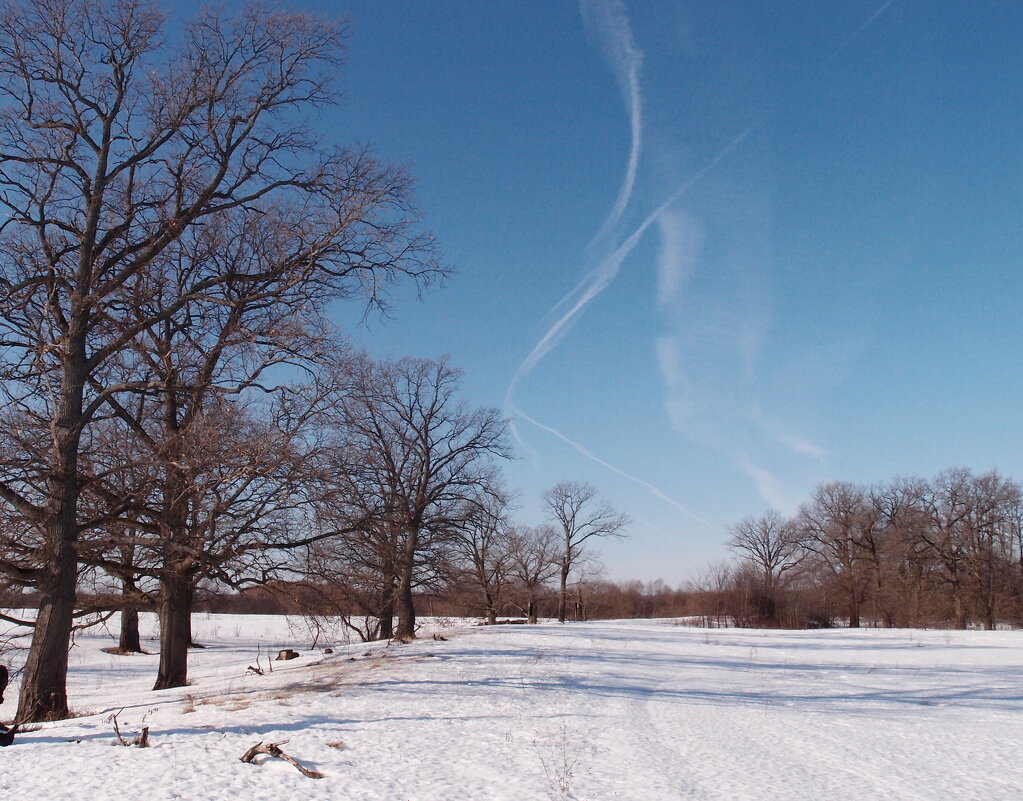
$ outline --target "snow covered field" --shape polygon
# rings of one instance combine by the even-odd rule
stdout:
[[[152,693],[156,656],[113,656],[99,650],[113,643],[107,635],[80,636],[72,653],[71,704],[84,716],[19,735],[14,745],[0,751],[0,793],[10,799],[234,799],[310,799],[452,801],[463,799],[620,799],[644,801],[655,799],[1020,799],[1023,788],[1023,633],[886,630],[790,632],[683,628],[660,621],[476,628],[464,625],[441,629],[446,640],[425,639],[407,646],[354,644],[329,654],[307,649],[308,634],[281,618],[196,615],[196,636],[211,647],[191,653],[192,687]],[[283,750],[326,776],[311,780],[281,760],[258,757],[253,765],[238,760],[251,745],[287,740]],[[261,677],[245,670],[256,661],[258,645],[262,653],[291,645],[302,654]],[[150,725],[150,749],[116,746],[110,715],[123,707],[118,720],[126,737]],[[17,701],[14,685],[0,709],[0,720],[11,721]]]

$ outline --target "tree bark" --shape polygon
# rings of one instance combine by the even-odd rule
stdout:
[[[558,608],[558,620],[562,623],[566,622],[567,616],[567,581],[569,573],[569,566],[566,559],[561,564],[560,575],[559,595]]]
[[[191,575],[186,572],[167,572],[161,578],[159,610],[160,628],[160,658],[158,674],[153,690],[187,686],[187,675],[188,649],[191,643],[191,619],[193,588]]]
[[[403,642],[412,640],[416,638],[415,627],[415,615],[414,602],[412,590],[411,571],[403,568],[396,589],[396,610],[398,618],[398,623],[394,638]]]
[[[413,592],[413,583],[416,554],[419,546],[418,529],[413,526],[407,533],[401,553],[401,562],[399,566],[397,583],[394,596],[395,608],[398,618],[398,625],[395,634],[395,639],[402,642],[410,641],[416,638],[415,627],[415,614]]]
[[[76,600],[78,559],[76,549],[78,535],[77,508],[80,489],[78,481],[78,458],[83,417],[84,377],[86,359],[85,338],[80,334],[68,338],[68,353],[60,389],[60,397],[53,433],[53,471],[48,488],[47,522],[44,533],[49,554],[46,566],[47,576],[41,587],[41,600],[35,628],[21,683],[17,719],[23,723],[66,718],[69,712],[66,687],[68,656]]]
[[[488,587],[484,585],[482,597],[485,615],[488,625],[496,625],[497,621],[497,609],[498,601],[493,591]]]
[[[23,673],[16,719],[22,722],[32,722],[63,719],[69,716],[66,685],[69,646],[76,600],[77,562],[74,552],[73,543],[61,542],[57,556],[58,570],[51,584],[45,588],[41,601],[31,645]]]
[[[139,630],[139,614],[137,609],[133,607],[126,607],[121,610],[120,617],[120,625],[118,649],[125,653],[142,653]]]
[[[392,580],[388,578],[382,590],[381,609],[379,620],[379,626],[378,639],[383,640],[389,640],[393,638],[394,634],[394,588],[392,584]]]

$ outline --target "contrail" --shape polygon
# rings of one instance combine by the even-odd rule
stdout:
[[[887,0],[881,6],[862,23],[859,27],[843,40],[827,58],[824,62],[822,66],[826,66],[838,56],[854,41],[863,33],[897,1],[895,0]]]
[[[598,232],[590,242],[591,247],[601,240],[619,221],[630,200],[635,182],[642,144],[642,105],[639,76],[643,54],[635,45],[626,7],[621,0],[580,0],[580,9],[583,22],[592,43],[601,49],[614,72],[625,102],[630,121],[631,143],[626,173],[614,205]]]
[[[682,184],[640,224],[626,240],[609,254],[568,293],[559,302],[558,307],[570,304],[568,309],[555,321],[522,362],[510,382],[505,397],[505,407],[510,406],[514,390],[522,379],[526,377],[553,347],[562,339],[583,309],[612,282],[619,272],[621,264],[638,243],[649,228],[663,212],[678,200],[767,120],[769,113],[765,113],[746,129],[727,144],[705,165]]]
[[[667,503],[694,520],[714,530],[720,530],[717,526],[689,509],[652,484],[628,473],[602,459],[587,448],[571,439],[556,429],[537,421],[512,404],[509,410],[533,425],[551,434],[564,442],[584,456],[632,482],[644,487],[661,500]]]
[[[701,168],[686,180],[640,224],[622,244],[608,254],[581,279],[579,283],[556,303],[551,314],[567,305],[568,309],[555,320],[520,365],[513,377],[506,393],[506,406],[517,385],[561,339],[580,312],[615,279],[622,262],[657,218],[725,159],[773,115],[774,109],[765,112],[725,145]],[[630,73],[629,81],[636,81],[634,96],[637,108],[633,120],[633,149],[637,161],[640,124],[638,110],[639,99],[638,64],[641,54],[633,44],[624,6],[619,0],[615,0],[609,5],[601,5],[605,23],[598,29],[610,38],[612,29],[626,44],[621,45],[621,52],[634,54],[632,61],[616,56],[612,59],[615,64],[635,63],[635,77]],[[844,39],[821,65],[826,64],[843,51],[897,1],[887,0],[851,34]],[[627,204],[635,176],[630,154],[630,167],[614,208],[593,241],[597,241],[608,227],[618,220],[622,211],[617,208],[623,199]],[[583,9],[596,9],[595,0],[582,0]],[[622,68],[616,68],[616,74],[623,75]]]
[[[635,45],[625,5],[621,0],[580,0],[580,9],[584,25],[592,45],[602,50],[616,77],[629,116],[630,128],[630,149],[626,173],[613,206],[599,229],[587,246],[588,253],[594,251],[598,245],[606,240],[617,225],[630,201],[635,183],[642,146],[642,97],[639,78],[643,54]],[[559,300],[544,317],[544,321],[556,318],[578,289],[577,287]],[[585,285],[589,279],[606,272],[604,265],[605,258],[580,283]],[[614,268],[610,281],[618,272]]]
[[[581,313],[616,277],[624,260],[658,217],[715,168],[771,117],[775,110],[769,109],[721,148],[705,165],[687,179],[663,202],[616,248],[606,255],[567,293],[551,308],[548,317],[569,306],[550,326],[516,370],[506,390],[504,405],[509,412],[558,437],[585,456],[630,480],[648,488],[657,496],[703,524],[713,526],[647,482],[630,475],[599,458],[587,449],[555,430],[531,418],[515,405],[513,398],[516,387],[561,340]],[[629,108],[632,138],[626,176],[614,205],[590,246],[601,240],[617,224],[630,200],[638,166],[642,129],[639,75],[642,53],[634,45],[625,7],[621,0],[580,0],[585,24],[588,19],[591,32],[602,35],[600,43],[609,58]],[[822,62],[818,69],[828,64],[878,19],[897,0],[886,0]],[[514,437],[524,449],[536,456],[536,451],[524,442],[513,423],[511,429]]]

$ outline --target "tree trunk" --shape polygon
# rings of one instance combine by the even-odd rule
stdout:
[[[537,603],[535,599],[531,595],[527,602],[527,622],[530,624],[535,624],[538,622]]]
[[[190,573],[170,571],[161,578],[159,609],[160,631],[160,658],[158,674],[153,690],[187,686],[187,675],[188,649],[191,643],[192,579]]]
[[[379,631],[376,639],[381,640],[389,640],[393,638],[394,634],[394,615],[393,610],[389,608],[381,615],[379,622]]]
[[[140,594],[134,584],[133,577],[129,575],[122,575],[121,579],[122,595],[122,609],[120,614],[119,651],[127,653],[142,653],[139,632],[139,616],[136,601]],[[135,547],[131,545],[123,545],[120,550],[122,561],[129,571],[134,569],[135,555]]]
[[[396,610],[398,618],[398,623],[394,638],[402,642],[409,641],[416,638],[415,629],[415,613],[411,582],[403,576],[397,588],[396,596]]]
[[[62,542],[58,554],[59,568],[51,584],[44,589],[29,652],[22,677],[16,720],[23,722],[32,722],[63,719],[69,716],[66,686],[68,655],[76,597],[77,564],[72,543]]]
[[[398,575],[394,593],[395,610],[398,617],[398,624],[394,639],[403,642],[407,642],[416,638],[415,627],[415,614],[413,592],[413,585],[415,558],[418,547],[418,531],[413,527],[407,533],[400,555],[400,563],[398,567]]]
[[[975,605],[984,629],[989,631],[994,630],[996,621],[994,592],[990,584],[990,575],[979,576],[977,582],[978,586],[975,595]],[[990,569],[986,564],[982,567]]]
[[[126,607],[121,610],[120,617],[120,628],[118,649],[125,653],[142,653],[139,631],[139,613],[135,607]]]
[[[66,718],[69,712],[66,686],[68,658],[77,588],[77,507],[79,492],[77,466],[82,422],[85,352],[84,336],[68,340],[69,353],[60,390],[60,401],[54,428],[53,472],[48,485],[48,517],[45,533],[47,559],[43,567],[48,575],[41,588],[41,600],[31,644],[21,681],[17,719],[23,723]]]
[[[959,584],[953,586],[953,626],[957,629],[967,629],[967,622]]]
[[[848,624],[849,628],[860,628],[861,623],[860,618],[860,606],[858,600],[854,597],[850,599],[849,614],[849,620]]]
[[[410,641],[416,638],[415,627],[415,616],[411,569],[403,567],[400,573],[399,579],[395,594],[396,608],[398,623],[394,638],[402,642]]]
[[[569,567],[567,560],[563,560],[560,571],[559,599],[558,602],[558,620],[562,623],[566,622],[567,616],[567,581],[569,573]]]
[[[377,640],[389,640],[393,638],[394,634],[394,587],[391,579],[388,578],[382,590],[382,594],[379,619],[379,628]]]
[[[498,602],[495,594],[488,587],[484,586],[483,591],[483,603],[485,616],[488,625],[496,625],[497,621],[497,608]]]

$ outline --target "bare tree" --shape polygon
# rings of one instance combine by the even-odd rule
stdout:
[[[941,472],[931,483],[924,503],[930,522],[921,535],[939,568],[937,575],[946,586],[951,600],[953,625],[958,628],[966,628],[971,601],[976,605],[986,627],[994,628],[999,597],[1004,594],[1000,585],[1007,580],[1009,563],[1012,558],[1013,532],[1020,502],[1020,487],[993,471],[976,477],[966,468],[954,468]]]
[[[148,578],[154,586],[153,601],[160,616],[161,642],[159,670],[154,690],[187,684],[187,650],[192,643],[190,619],[196,587],[205,578],[235,587],[272,576],[272,551],[294,545],[308,537],[296,523],[305,502],[303,483],[315,468],[304,418],[275,408],[269,416],[231,401],[207,405],[202,415],[177,436],[174,448],[176,458],[172,466],[156,459],[158,478],[152,496],[141,498],[126,513],[131,523],[126,543],[105,532],[97,544],[106,554],[101,557],[86,553],[86,559],[113,572],[124,567],[119,558],[126,544],[135,553],[134,574]],[[167,472],[174,474],[173,495],[168,490]]]
[[[918,626],[926,619],[936,620],[934,599],[936,585],[934,574],[935,563],[927,542],[927,532],[930,525],[930,516],[927,502],[929,491],[927,481],[914,477],[902,477],[891,480],[873,492],[874,503],[880,506],[889,535],[889,546],[886,556],[888,571],[888,594],[892,596],[885,606],[889,610],[898,610],[890,616],[897,625]]]
[[[558,574],[560,562],[560,533],[552,526],[544,524],[536,527],[517,526],[512,529],[509,550],[511,575],[518,581],[524,591],[526,602],[524,608],[528,623],[535,624],[538,620],[538,602],[541,590],[548,581]]]
[[[853,628],[860,627],[862,607],[867,589],[868,575],[863,543],[871,528],[880,524],[880,517],[869,503],[866,488],[847,482],[830,482],[817,486],[812,501],[800,510],[797,524],[803,545],[813,552],[834,578],[845,596],[848,625]]]
[[[384,592],[390,591],[398,623],[394,638],[405,641],[415,637],[414,589],[438,576],[444,565],[440,557],[458,530],[502,492],[492,459],[507,456],[506,423],[494,409],[472,409],[458,397],[460,373],[445,362],[407,358],[394,362],[363,364],[340,408],[340,435],[336,472],[346,504],[360,509],[360,517],[366,521],[360,536],[369,540],[384,574],[379,579]]]
[[[974,515],[971,528],[971,557],[968,564],[970,587],[977,611],[986,629],[993,631],[1008,594],[1012,572],[1014,533],[1023,494],[1019,485],[993,470],[977,477],[974,482]]]
[[[301,244],[279,280],[292,285],[319,281],[324,303],[333,295],[332,277],[357,266],[370,293],[391,273],[430,274],[435,268],[427,240],[409,232],[408,178],[379,165],[362,153],[323,149],[308,124],[308,112],[331,102],[345,37],[343,25],[303,15],[247,8],[230,22],[207,10],[171,38],[165,35],[163,15],[147,0],[28,0],[4,4],[0,14],[0,198],[5,214],[0,240],[0,333],[3,387],[12,405],[45,423],[44,467],[27,483],[15,475],[0,480],[0,497],[33,526],[36,564],[10,564],[4,569],[39,588],[41,602],[21,688],[18,718],[29,721],[66,716],[67,652],[76,595],[78,508],[83,481],[79,458],[87,426],[114,397],[147,377],[126,380],[112,369],[132,341],[187,308],[221,301],[209,295],[244,276],[200,263],[175,295],[158,293],[159,279],[183,242],[200,239],[202,229],[227,215],[252,221],[281,208],[307,225],[295,238]]]
[[[506,499],[496,494],[479,505],[464,523],[454,531],[452,546],[457,568],[478,599],[479,608],[490,625],[496,624],[498,611],[507,582],[512,562],[512,536],[505,514]]]
[[[786,573],[797,567],[803,557],[796,528],[793,523],[774,509],[757,518],[747,517],[730,529],[731,536],[727,544],[730,549],[739,553],[750,562],[762,573],[766,593],[772,598],[776,582]]]
[[[929,515],[929,524],[923,531],[922,536],[931,554],[939,567],[937,574],[948,589],[952,608],[952,623],[957,628],[965,628],[967,624],[966,575],[970,554],[970,521],[973,514],[973,502],[971,489],[972,475],[968,469],[954,468],[942,472],[930,483],[924,503]]]
[[[786,586],[786,618],[825,625],[845,614],[852,627],[864,622],[887,625],[949,624],[962,628],[974,621],[992,629],[1001,621],[1023,621],[1023,577],[1020,570],[1023,521],[1023,490],[1018,483],[993,470],[979,475],[966,468],[951,468],[929,480],[905,476],[869,488],[845,482],[821,484],[795,520],[802,545],[809,553]],[[733,529],[732,547],[744,554],[756,553],[772,527],[769,522],[746,519]],[[748,594],[752,585],[747,573],[733,571],[732,588]]]
[[[287,210],[273,209],[251,220],[240,214],[224,214],[205,224],[195,237],[177,243],[172,261],[149,282],[156,306],[166,305],[199,269],[236,276],[207,295],[208,303],[188,308],[143,329],[124,356],[134,371],[146,378],[129,386],[141,402],[130,405],[113,396],[107,403],[159,471],[155,500],[161,512],[149,519],[160,521],[161,551],[160,593],[156,600],[161,620],[161,662],[155,689],[185,685],[192,587],[208,567],[194,557],[197,532],[216,530],[207,524],[197,529],[189,522],[203,472],[217,467],[210,460],[185,453],[188,446],[202,451],[211,408],[229,408],[246,398],[250,406],[289,403],[286,425],[296,437],[299,428],[311,420],[332,387],[322,388],[316,384],[342,371],[349,355],[329,341],[330,326],[322,319],[317,298],[323,289],[321,280],[295,282],[287,264],[299,255],[333,247],[329,240],[344,232],[326,227],[310,228]],[[348,271],[335,264],[331,278],[335,297],[350,293],[353,274],[367,265]],[[280,375],[283,367],[300,368],[285,382]],[[332,369],[317,371],[326,362]]]
[[[598,498],[596,489],[589,484],[572,481],[562,481],[543,494],[544,503],[561,534],[562,550],[560,558],[558,616],[559,622],[565,622],[567,614],[567,591],[568,579],[573,566],[583,556],[585,543],[594,538],[623,536],[623,530],[630,522],[628,517],[615,511],[609,503]]]
[[[308,549],[303,560],[291,566],[297,573],[302,587],[307,588],[316,609],[306,609],[303,614],[331,620],[348,633],[354,633],[363,641],[393,638],[393,571],[385,569],[374,559],[375,549],[363,530],[363,537],[356,532],[347,532],[345,536],[329,536],[312,544]]]
[[[784,517],[777,511],[772,510],[757,518],[748,516],[730,529],[731,536],[727,544],[729,548],[740,554],[759,575],[759,590],[756,594],[756,607],[760,617],[772,621],[778,620],[778,582],[802,562],[807,552],[800,546],[798,531],[794,522]]]

